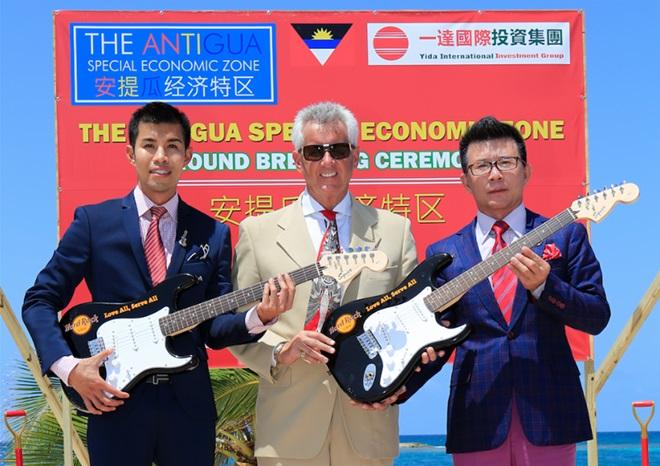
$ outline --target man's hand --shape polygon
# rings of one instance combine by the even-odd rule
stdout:
[[[511,269],[526,289],[532,292],[545,282],[550,272],[550,265],[528,247],[523,247],[521,251],[512,258],[507,266]]]
[[[273,278],[269,279],[268,283],[265,284],[261,302],[256,307],[256,311],[262,323],[266,324],[270,322],[282,313],[291,309],[295,295],[295,284],[288,274],[280,274],[277,279],[280,289],[279,293]]]
[[[422,365],[428,364],[435,361],[436,359],[441,358],[445,356],[445,351],[443,350],[435,351],[434,348],[429,346],[422,354],[420,360]],[[414,368],[415,372],[420,372],[423,366],[419,365],[415,369]]]
[[[436,352],[433,347],[429,346],[421,356],[420,360],[421,364],[417,366],[414,370],[416,372],[420,372],[423,365],[433,362],[438,358],[441,358],[445,356],[445,350],[440,350]],[[441,320],[440,323],[443,326],[448,328],[452,324],[447,320]]]
[[[79,393],[83,400],[86,408],[92,414],[99,415],[105,412],[110,412],[115,410],[124,403],[122,400],[128,398],[129,394],[114,387],[105,381],[99,374],[99,368],[107,357],[113,352],[113,349],[107,349],[96,355],[83,359],[77,364],[69,374],[68,385],[72,387]],[[112,395],[116,398],[109,397],[108,394]]]
[[[277,364],[290,365],[300,359],[309,364],[324,364],[328,362],[328,358],[323,355],[322,352],[331,353],[335,353],[334,344],[334,340],[316,331],[308,331],[304,330],[296,334],[292,339],[285,343],[277,358]]]
[[[382,411],[386,409],[397,401],[400,396],[405,393],[406,389],[405,385],[397,390],[394,394],[387,398],[379,402],[371,403],[361,403],[354,400],[350,401],[353,406],[359,407],[365,410],[378,411]]]

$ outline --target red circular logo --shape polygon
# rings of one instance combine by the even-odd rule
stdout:
[[[408,51],[409,41],[404,31],[395,26],[388,26],[378,30],[373,39],[373,46],[377,54],[383,59],[392,61],[400,58]]]

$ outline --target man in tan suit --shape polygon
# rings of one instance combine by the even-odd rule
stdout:
[[[340,104],[324,102],[305,107],[296,115],[293,129],[295,167],[305,178],[306,188],[297,201],[277,211],[244,220],[240,226],[233,277],[235,288],[242,289],[285,270],[293,270],[313,263],[327,247],[328,236],[338,236],[340,249],[366,247],[383,251],[389,258],[388,268],[381,272],[364,271],[336,295],[324,288],[311,292],[316,284],[308,282],[297,287],[293,308],[279,319],[257,343],[232,348],[233,354],[261,376],[256,411],[256,455],[260,466],[359,466],[391,465],[393,457],[398,456],[398,407],[390,405],[396,396],[375,405],[357,405],[340,390],[325,366],[327,359],[323,353],[332,352],[333,341],[319,332],[325,315],[342,302],[385,293],[401,282],[416,265],[417,257],[409,220],[393,213],[363,205],[350,195],[348,188],[352,173],[358,162],[358,124],[352,113]],[[328,219],[321,212],[326,209],[335,212],[336,219]],[[329,293],[328,299],[318,299],[319,294]]]

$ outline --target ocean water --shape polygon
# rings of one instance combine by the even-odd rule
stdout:
[[[641,462],[640,432],[600,432],[598,436],[599,466],[639,466]],[[426,445],[424,447],[402,448],[399,457],[395,459],[394,466],[438,466],[451,465],[451,455],[447,454],[444,447],[445,435],[404,435],[400,437],[402,443],[417,443]],[[660,465],[660,432],[649,432],[649,453],[650,465]],[[587,466],[587,446],[585,442],[577,445],[577,466]]]
[[[599,466],[639,466],[641,463],[640,432],[605,432],[598,435],[599,447]],[[412,448],[401,448],[401,452],[394,462],[394,466],[439,466],[452,465],[451,455],[445,453],[444,443],[445,435],[403,435],[400,442],[424,444],[424,446]],[[649,437],[649,453],[650,465],[660,466],[660,432],[650,432]],[[586,442],[577,446],[577,466],[587,466],[587,451]],[[5,442],[0,442],[0,464],[5,456],[9,445]],[[25,445],[24,450],[29,449],[29,445]]]

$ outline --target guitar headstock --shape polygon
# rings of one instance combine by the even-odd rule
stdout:
[[[570,209],[577,219],[587,219],[597,222],[603,219],[617,203],[630,203],[635,201],[639,195],[639,189],[637,185],[633,183],[623,183],[618,185],[614,185],[610,187],[581,198],[572,203]]]
[[[319,260],[319,264],[323,267],[323,275],[329,276],[341,283],[348,282],[357,275],[365,268],[375,271],[383,271],[387,265],[389,260],[387,256],[384,252],[376,250],[362,250],[364,251],[341,253],[323,255]]]

